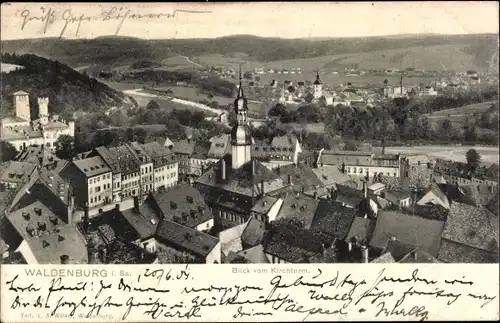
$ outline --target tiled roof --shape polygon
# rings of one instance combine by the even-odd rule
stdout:
[[[337,184],[337,190],[334,195],[336,194],[335,202],[336,201],[342,203],[343,203],[352,207],[356,207],[363,201],[364,197],[364,193],[361,191],[350,187],[346,185],[339,184],[338,186]]]
[[[22,90],[20,90],[18,91],[13,93],[12,95],[17,96],[28,95],[30,94]]]
[[[79,160],[73,161],[74,165],[82,172],[84,173],[87,178],[110,172],[112,171],[108,166],[103,158],[97,156],[95,157],[91,157]]]
[[[345,240],[350,230],[356,215],[356,211],[354,209],[342,206],[340,203],[324,200],[320,200],[312,223],[311,228],[314,231],[324,233],[337,239]]]
[[[390,196],[392,196],[396,198],[397,200],[401,200],[406,199],[411,197],[411,192],[406,190],[400,189],[392,189],[391,190],[387,190],[385,191],[386,195],[386,198],[391,199],[387,197]]]
[[[350,229],[346,237],[347,242],[348,241],[354,238],[359,242],[364,241],[370,241],[375,227],[376,222],[375,220],[361,217],[355,217],[352,224]]]
[[[378,215],[376,225],[370,245],[379,249],[383,249],[391,236],[395,236],[402,243],[422,248],[424,250],[435,256],[438,252],[442,233],[444,228],[444,221],[430,220],[415,216],[409,216],[400,212],[380,210]]]
[[[218,239],[210,235],[165,219],[160,221],[155,237],[159,242],[168,244],[176,248],[189,252],[197,256],[206,257],[219,242]]]
[[[311,228],[319,203],[319,201],[313,198],[304,195],[299,193],[294,194],[289,194],[284,200],[281,208],[276,216],[276,220],[285,219],[291,220],[292,219],[296,220],[302,223],[303,227],[307,229]]]
[[[498,217],[493,214],[483,207],[478,207],[460,203],[452,203],[450,211],[443,234],[443,238],[483,250],[494,251],[498,246]]]
[[[101,228],[108,226],[113,230],[114,237],[121,239],[125,241],[135,241],[141,238],[140,234],[135,227],[126,218],[123,213],[115,208],[90,219],[89,233],[96,232]]]
[[[103,159],[113,172],[114,173],[120,173],[123,175],[125,175],[136,172],[139,172],[141,163],[131,149],[125,145],[113,147],[97,147],[94,152],[91,153],[91,155],[99,154]]]
[[[207,159],[208,158],[208,154],[212,144],[208,141],[196,141],[193,151],[191,155],[191,158],[203,159]]]
[[[185,184],[180,186],[173,187],[168,189],[164,192],[157,192],[152,194],[151,201],[158,211],[167,219],[191,228],[195,228],[199,225],[213,218],[213,216],[200,192],[189,185]]]
[[[445,205],[449,203],[448,199],[442,189],[438,184],[434,183],[433,182],[430,186],[417,197],[417,202],[422,199],[422,198],[428,194],[432,194]]]
[[[92,261],[95,259],[91,260],[93,264],[150,264],[154,262],[157,258],[157,256],[134,244],[120,239],[116,239],[107,247],[106,258],[101,260],[98,257],[97,262]]]
[[[476,248],[456,242],[443,238],[441,242],[441,247],[438,255],[438,259],[444,262],[449,263],[498,263],[499,259],[498,256],[498,252],[490,251],[485,250]]]
[[[26,240],[34,256],[39,264],[60,264],[61,260],[61,256],[65,255],[69,256],[69,264],[88,264],[88,255],[85,240],[76,227],[66,225],[47,233],[38,236],[26,238]]]
[[[354,165],[361,166],[367,166],[371,165],[372,153],[368,152],[350,151],[338,151],[324,150],[321,155],[320,164],[322,163],[325,165],[337,165],[339,166],[343,164],[350,166]]]
[[[282,223],[270,229],[266,234],[263,244],[265,253],[273,255],[288,262],[295,263],[303,263],[308,262],[310,258],[323,252],[323,241],[319,236],[308,230],[299,228],[290,224]]]
[[[44,148],[40,146],[29,146],[18,154],[15,158],[16,161],[23,162],[31,163],[40,166],[51,164],[57,161],[57,162],[62,161],[58,158],[48,149]]]
[[[260,244],[263,238],[265,231],[265,227],[264,223],[254,218],[250,218],[247,223],[243,232],[241,236],[241,240],[244,247],[252,247],[256,246]]]
[[[21,125],[13,128],[7,127],[2,129],[3,133],[2,134],[2,140],[6,140],[10,141],[17,140],[26,140],[29,138],[39,138],[43,137],[43,135],[41,131],[32,128],[31,126],[27,125]]]
[[[252,175],[252,161],[248,162],[237,169],[231,169],[231,155],[226,155],[224,159],[226,163],[226,180],[222,181],[221,178],[221,167],[220,163],[217,163],[211,167],[195,181],[196,183],[211,187],[217,188],[247,196],[257,196],[262,195],[261,188],[261,181],[264,181],[264,193],[268,193],[279,190],[285,187],[286,185],[283,180],[257,160],[254,160],[255,175]]]
[[[384,250],[383,248],[383,253],[390,253],[391,255],[395,260],[397,262],[409,255],[411,253],[418,249],[415,245],[403,243],[397,239],[393,240],[392,239],[388,239],[386,243]]]
[[[34,171],[37,166],[33,164],[24,162],[14,161],[8,161],[0,165],[0,172],[1,174],[0,181],[7,182],[14,182],[16,183],[25,182],[28,176]]]
[[[184,140],[173,141],[174,145],[173,149],[176,154],[189,155],[189,156],[193,153],[196,142],[197,141],[195,141],[191,139],[182,139]]]
[[[407,212],[411,212],[413,215],[418,216],[424,218],[442,221],[446,221],[449,213],[449,210],[444,207],[440,205],[422,205],[416,204],[412,206],[412,208],[407,210]]]
[[[145,204],[140,205],[138,210],[132,208],[121,212],[125,218],[130,224],[138,233],[142,239],[151,237],[155,234],[160,218],[153,209],[148,203],[143,203]]]
[[[253,206],[251,210],[253,212],[261,214],[267,214],[267,213],[271,208],[278,200],[277,198],[265,195],[258,199],[254,205]]]
[[[211,145],[210,148],[208,152],[208,157],[211,158],[221,158],[225,155],[231,151],[230,136],[227,134],[223,134],[218,136],[210,138]]]
[[[176,157],[172,149],[163,146],[156,142],[148,142],[150,143],[140,144],[140,146],[146,155],[147,154],[152,160],[155,168],[161,167],[165,165],[173,163],[177,161]]]
[[[312,170],[319,180],[321,181],[322,185],[328,185],[345,183],[351,179],[349,175],[343,173],[336,167],[319,167],[315,168],[312,168]]]
[[[307,191],[323,185],[322,181],[318,179],[318,178],[312,168],[306,165],[302,164],[298,164],[296,165],[290,165],[280,166],[274,169],[275,173],[286,183],[289,183],[289,180],[291,180],[293,188],[297,191]]]
[[[65,222],[42,203],[39,200],[29,205],[7,214],[7,217],[9,221],[23,239],[27,239],[33,236],[37,236],[44,232],[51,232],[59,228],[65,224]],[[9,238],[6,234],[5,239]]]
[[[248,263],[269,263],[269,261],[264,252],[264,250],[263,246],[259,244],[251,248],[238,252],[238,255],[244,258],[250,262]]]
[[[379,257],[370,262],[373,263],[396,263],[395,259],[392,256],[390,252],[386,252]]]

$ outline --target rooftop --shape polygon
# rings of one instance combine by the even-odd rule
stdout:
[[[132,173],[139,172],[141,162],[137,159],[136,155],[132,152],[130,148],[125,145],[113,147],[103,147],[105,146],[97,147],[90,155],[96,155],[101,156],[105,163],[109,166],[113,173],[120,173],[123,175],[127,175]]]
[[[402,243],[420,248],[434,256],[436,256],[439,250],[441,235],[444,229],[444,221],[431,220],[415,216],[408,216],[401,212],[380,210],[378,215],[373,236],[370,242],[370,246],[380,249],[384,249],[387,242],[393,236]]]
[[[121,212],[125,218],[130,224],[138,233],[142,239],[151,237],[155,234],[160,218],[156,213],[153,208],[147,203],[143,203],[145,204],[140,205],[138,209],[132,208],[125,210]]]
[[[285,198],[283,203],[276,217],[276,220],[285,219],[291,220],[295,220],[301,223],[305,229],[309,229],[313,223],[314,218],[319,204],[319,201],[313,198],[304,195],[299,193],[294,194],[290,194]]]
[[[93,177],[99,175],[111,172],[111,170],[107,165],[103,158],[97,156],[95,157],[89,157],[84,159],[78,160],[73,161],[74,165],[81,171],[84,173],[87,178]]]
[[[323,244],[324,242],[320,236],[308,230],[299,228],[291,224],[281,223],[267,231],[263,244],[265,253],[273,255],[288,262],[295,263],[307,263],[314,256],[323,252]]]
[[[264,250],[263,246],[259,244],[251,248],[238,252],[238,255],[242,257],[248,261],[250,263],[269,263],[269,261],[264,252]]]
[[[311,229],[317,232],[321,232],[340,240],[346,239],[356,216],[356,211],[351,208],[345,207],[336,202],[324,200],[320,200],[316,211]]]
[[[375,220],[361,217],[355,217],[346,238],[347,241],[351,241],[354,239],[359,242],[367,241],[366,242],[370,241],[375,227],[376,222]]]
[[[151,198],[148,198],[154,206],[165,218],[191,228],[195,228],[199,225],[213,218],[213,216],[208,207],[203,197],[199,191],[189,185],[185,184],[184,185],[173,187],[168,189],[164,192],[157,192],[152,194]]]
[[[484,250],[473,247],[457,242],[453,241],[443,238],[441,242],[441,247],[439,251],[438,258],[440,260],[447,263],[477,263],[475,264],[484,263],[498,263],[499,259],[498,256],[498,252]]]
[[[156,232],[155,238],[161,243],[165,243],[177,248],[187,251],[197,256],[206,257],[219,242],[218,239],[208,234],[200,232],[196,230],[179,224],[169,220],[163,219],[160,223]]]
[[[280,166],[274,169],[274,171],[286,184],[290,181],[293,188],[297,191],[307,191],[323,185],[322,181],[318,178],[312,168],[303,164],[298,164],[296,165],[290,165]]]
[[[173,150],[176,154],[189,155],[189,156],[193,153],[196,142],[197,141],[195,141],[191,139],[185,139],[181,140],[173,141],[174,145]]]
[[[39,264],[61,264],[61,256],[69,256],[69,264],[88,264],[88,255],[85,240],[76,227],[66,225],[52,231],[40,235],[27,238],[26,240],[35,258]]]
[[[28,176],[33,173],[37,166],[33,164],[24,162],[14,161],[10,161],[0,164],[0,181],[4,182],[19,183],[24,182]]]
[[[237,169],[232,169],[231,164],[231,155],[226,155],[224,158],[226,165],[226,180],[221,180],[221,162],[217,163],[211,167],[195,181],[196,183],[215,188],[218,188],[230,192],[236,193],[250,197],[262,195],[262,193],[268,193],[282,189],[286,186],[283,180],[257,160],[253,160],[248,162]],[[264,182],[264,192],[262,190],[261,182]]]

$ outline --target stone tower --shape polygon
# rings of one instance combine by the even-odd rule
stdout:
[[[36,99],[38,100],[39,110],[39,116],[40,122],[43,126],[44,125],[48,123],[49,116],[48,109],[49,100],[48,97],[43,97]]]
[[[313,84],[313,93],[314,99],[319,99],[323,96],[322,89],[322,83],[319,77],[319,72],[317,72],[317,74],[315,82]]]
[[[240,69],[240,81],[239,83],[238,94],[234,102],[234,108],[237,118],[237,124],[232,127],[231,134],[232,156],[232,168],[236,169],[240,167],[251,160],[251,144],[252,146],[251,130],[248,123],[247,116],[248,113],[247,100],[244,95],[241,79],[241,66]]]
[[[26,121],[31,121],[30,107],[29,98],[29,94],[23,91],[18,91],[13,94],[13,104],[16,112],[16,116]]]

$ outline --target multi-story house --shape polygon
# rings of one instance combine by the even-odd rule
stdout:
[[[75,197],[75,204],[82,206],[86,205],[90,208],[95,208],[101,205],[112,203],[112,171],[101,156],[93,157],[77,160],[67,164],[60,174],[65,180],[69,182],[72,187]]]
[[[146,155],[147,155],[152,159],[153,165],[154,180],[153,187],[155,191],[161,188],[169,188],[177,185],[178,179],[178,161],[172,149],[162,146],[156,142],[153,142],[140,145]]]
[[[93,150],[87,157],[100,156],[105,162],[111,170],[113,174],[113,201],[118,201],[140,195],[141,194],[140,169],[141,162],[126,145],[124,145],[113,147],[99,147]]]
[[[153,163],[152,159],[146,152],[140,144],[136,142],[132,142],[131,144],[125,145],[140,162],[140,196],[145,196],[150,192],[154,191],[154,176]]]
[[[274,137],[270,144],[263,142],[252,144],[252,156],[263,163],[266,167],[273,169],[281,166],[294,164],[298,164],[298,156],[302,149],[298,139],[292,135],[286,135]]]

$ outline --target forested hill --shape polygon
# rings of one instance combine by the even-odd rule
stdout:
[[[32,113],[37,113],[38,107],[35,97],[49,97],[49,113],[63,114],[67,116],[73,112],[78,111],[88,112],[106,109],[115,106],[121,106],[129,100],[121,93],[96,80],[74,70],[65,64],[30,54],[20,55],[2,54],[1,59],[2,63],[19,65],[25,68],[1,74],[1,113],[5,116],[12,108],[12,94],[17,91],[22,90],[30,94]]]

